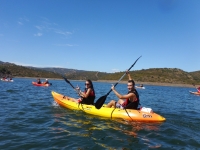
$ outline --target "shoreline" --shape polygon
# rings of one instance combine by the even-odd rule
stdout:
[[[167,83],[151,82],[141,82],[135,81],[135,84],[143,84],[145,88],[145,85],[149,85],[160,86],[167,86],[182,87],[195,87],[194,85],[190,84],[181,84],[171,83]],[[110,83],[114,83],[114,84],[118,81],[114,80],[98,80],[96,81],[91,81],[94,82],[101,82]],[[13,77],[16,78],[25,78],[29,79],[31,78],[35,79],[33,78],[37,79],[39,77]],[[62,80],[64,79],[54,78],[47,78],[49,80]],[[125,84],[128,82],[126,81],[121,81],[119,82]],[[69,80],[72,81],[86,81],[84,80]],[[41,80],[45,80],[46,78],[40,78]]]
[[[139,82],[135,81],[135,84],[143,84],[144,88],[146,84],[147,85],[164,86],[168,86],[181,87],[195,87],[191,84],[181,84],[169,83],[165,83],[151,82]],[[118,81],[112,80],[100,80],[96,81],[92,81],[95,82],[102,82],[111,83],[115,83]],[[121,81],[119,82],[125,84],[128,82],[126,81]]]

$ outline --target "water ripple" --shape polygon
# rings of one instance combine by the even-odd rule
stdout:
[[[200,121],[200,114],[199,110],[200,102],[200,97],[188,93],[189,90],[194,90],[191,88],[152,86],[147,85],[145,90],[138,90],[141,100],[141,104],[146,107],[150,107],[157,113],[165,117],[168,121],[161,123],[130,122],[123,120],[113,120],[86,114],[80,111],[69,110],[59,106],[54,101],[51,95],[52,90],[75,97],[78,97],[72,88],[63,80],[52,80],[53,86],[47,87],[37,87],[32,85],[31,82],[36,79],[20,79],[20,78],[11,83],[0,82],[0,87],[1,91],[0,98],[1,105],[0,106],[0,127],[0,149],[6,149],[10,150],[15,149],[45,149],[49,150],[56,149],[62,150],[69,149],[79,149],[83,150],[90,149],[102,150],[107,149],[111,150],[118,149],[134,150],[147,149],[157,149],[161,150],[176,149],[199,149],[200,145],[200,138],[199,140],[200,129],[199,125]],[[110,89],[111,83],[106,83],[94,82],[97,98],[107,93]],[[122,93],[126,93],[126,84],[120,84],[115,88]],[[79,85],[82,89],[84,86],[84,82],[76,81],[72,81],[72,85]],[[107,102],[117,97],[111,92],[106,101]]]

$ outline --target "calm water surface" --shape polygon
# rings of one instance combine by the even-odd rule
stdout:
[[[4,82],[0,81],[0,149],[64,149],[79,149],[83,150],[90,149],[100,150],[107,149],[111,150],[114,149],[124,149],[128,150],[137,149],[189,149],[200,149],[200,96],[193,95],[188,92],[190,90],[196,91],[194,88],[175,87],[153,86],[145,85],[146,90],[138,89],[140,96],[142,106],[152,108],[157,113],[163,116],[167,119],[166,122],[160,123],[151,123],[129,122],[122,120],[112,120],[86,114],[80,111],[74,111],[58,106],[54,101],[51,94],[51,90],[74,97],[78,97],[75,91],[63,80],[49,80],[53,85],[50,87],[37,87],[32,85],[31,82],[36,79],[26,79],[14,78],[14,83]],[[96,95],[97,99],[101,96],[105,95],[110,89],[111,85],[110,83],[104,83],[94,82],[94,86],[96,91]],[[115,88],[122,93],[127,93],[126,84],[120,84]],[[79,85],[83,90],[84,86],[84,82],[78,81],[70,81],[74,86]],[[112,99],[118,99],[112,92],[107,98],[106,103]]]

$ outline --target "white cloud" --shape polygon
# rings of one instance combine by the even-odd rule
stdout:
[[[65,31],[58,29],[58,25],[55,23],[53,23],[49,22],[47,18],[43,18],[42,17],[43,21],[41,21],[40,25],[35,25],[35,28],[41,31],[46,32],[51,32],[62,35],[67,36],[71,35],[72,33],[73,32]]]
[[[45,28],[42,26],[34,26],[39,30],[43,30]]]
[[[113,73],[118,72],[120,72],[119,69],[111,69],[112,74]]]
[[[67,36],[68,35],[73,34],[70,32],[65,31],[67,32],[64,31],[57,31],[59,30],[55,31],[55,33]]]
[[[40,33],[36,33],[38,34],[34,34],[34,36],[42,36],[44,34]]]
[[[19,25],[23,25],[23,23],[19,21],[18,22]]]
[[[20,25],[24,25],[24,22],[29,22],[29,21],[26,17],[22,17],[20,18],[19,19],[18,24]]]

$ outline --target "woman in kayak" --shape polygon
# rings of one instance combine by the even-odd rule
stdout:
[[[127,72],[128,78],[129,78],[127,86],[128,92],[126,95],[122,95],[117,92],[114,87],[113,85],[111,88],[112,90],[119,99],[117,103],[115,100],[111,100],[107,105],[106,107],[111,108],[113,106],[114,108],[129,109],[137,109],[139,104],[139,95],[136,89],[135,88],[135,83],[132,79],[129,73],[130,72]]]
[[[92,81],[90,80],[86,80],[85,84],[85,88],[84,92],[81,92],[80,88],[79,87],[75,88],[79,91],[79,95],[82,97],[77,100],[74,99],[74,101],[82,104],[93,105],[94,105],[95,93],[95,92]]]

